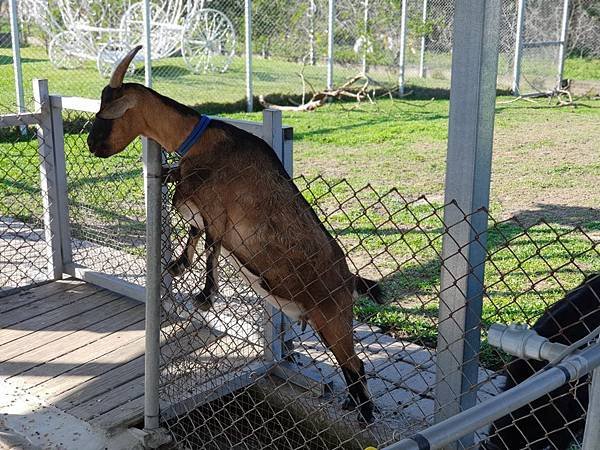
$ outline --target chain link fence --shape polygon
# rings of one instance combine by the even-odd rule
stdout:
[[[251,24],[250,43],[246,43],[245,2],[241,0],[172,1],[152,0],[151,4],[152,82],[161,92],[190,104],[212,106],[221,109],[234,104],[240,109],[249,90],[255,95],[271,96],[284,102],[300,103],[303,97],[327,87],[329,21],[333,30],[333,86],[339,86],[352,77],[365,73],[370,77],[370,88],[386,91],[398,86],[401,71],[402,15],[403,3],[407,7],[404,52],[404,81],[410,85],[448,89],[450,76],[453,0],[336,0],[331,19],[328,0],[304,0],[293,2],[250,1]],[[63,0],[49,3],[39,0],[18,0],[21,62],[25,99],[31,98],[30,79],[37,77],[49,78],[53,87],[62,94],[89,97],[98,97],[114,64],[128,48],[142,41],[144,29],[143,3],[127,0],[103,2]],[[556,85],[559,62],[557,46],[527,46],[523,48],[521,78],[528,90],[544,92]],[[524,43],[555,41],[560,38],[563,1],[545,2],[526,1]],[[598,21],[593,2],[572,0],[568,51],[589,56],[595,55]],[[498,82],[501,88],[511,88],[516,45],[518,1],[504,1],[502,5],[500,58]],[[3,103],[14,102],[15,91],[10,34],[9,6],[13,0],[4,0],[0,5],[0,50]],[[144,83],[144,62],[142,52],[129,76],[132,81]],[[251,87],[247,86],[247,44],[252,52]]]
[[[145,246],[146,234],[141,141],[137,138],[118,158],[110,159],[91,158],[86,141],[93,119],[93,114],[77,111],[66,110],[63,115],[65,142],[64,148],[66,167],[66,178],[69,195],[68,200],[69,229],[73,264],[94,271],[116,277],[125,281],[142,286],[145,284]]]
[[[282,204],[282,211],[291,205],[308,215],[313,209],[326,230],[340,245],[351,274],[378,280],[385,301],[382,305],[363,295],[354,303],[336,303],[337,317],[352,317],[339,340],[353,338],[353,350],[364,365],[364,379],[349,380],[344,358],[329,333],[339,323],[336,317],[319,325],[314,312],[325,310],[333,292],[325,290],[298,321],[287,325],[268,305],[269,295],[294,286],[294,277],[310,278],[310,264],[292,271],[281,285],[273,283],[272,273],[284,266],[294,250],[265,265],[261,265],[284,236],[248,227],[245,214],[254,214],[251,196],[233,197],[239,213],[232,226],[239,238],[235,247],[225,239],[218,263],[210,262],[215,248],[189,229],[197,226],[199,215],[170,213],[171,237],[163,237],[163,248],[175,255],[162,263],[168,269],[164,282],[160,391],[163,423],[181,448],[364,448],[370,445],[381,448],[431,425],[445,405],[436,395],[438,388],[455,374],[440,366],[436,354],[460,342],[470,333],[483,331],[475,357],[479,367],[476,381],[462,395],[475,394],[478,402],[495,396],[507,386],[519,382],[544,365],[514,359],[488,345],[485,331],[492,323],[527,323],[552,340],[572,343],[598,325],[595,310],[600,300],[595,282],[575,306],[581,314],[566,321],[564,313],[554,316],[552,305],[570,304],[574,297],[564,295],[600,268],[599,238],[579,228],[563,228],[544,222],[525,225],[514,219],[499,222],[489,217],[486,276],[478,291],[483,297],[483,312],[476,326],[445,342],[437,335],[443,322],[456,323],[460,310],[441,318],[439,308],[444,299],[439,276],[444,268],[458,285],[462,280],[441,257],[442,239],[450,230],[443,220],[444,209],[458,207],[453,203],[445,205],[423,198],[406,198],[396,190],[380,192],[370,186],[357,187],[348,182],[300,178],[294,180],[300,191]],[[512,414],[516,421],[499,420],[489,429],[479,430],[473,443],[459,448],[475,448],[483,442],[491,448],[559,448],[581,439],[587,401],[588,378],[584,378]],[[364,381],[370,394],[347,410],[348,384],[351,392]],[[224,186],[254,175],[241,169],[236,176],[222,174]],[[363,407],[373,401],[374,421],[366,426]],[[246,249],[258,241],[263,253],[247,259]],[[185,179],[169,185],[170,198],[185,186]],[[208,193],[217,203],[233,201],[218,191]],[[314,246],[314,254],[321,255],[327,247]],[[306,233],[299,242],[319,239]],[[453,226],[471,222],[472,216],[464,214],[464,221]],[[217,289],[207,291],[213,277]],[[329,273],[331,267],[320,267],[321,274]],[[253,279],[248,268],[262,275]],[[273,355],[279,351],[281,356],[275,365]],[[211,230],[213,224],[205,219],[204,226]],[[546,325],[555,316],[556,326]],[[300,292],[293,301],[301,302]],[[313,289],[307,282],[302,289]]]
[[[47,137],[40,133],[24,119],[17,118],[11,126],[6,126],[0,122],[0,201],[0,297],[6,295],[20,286],[41,283],[52,279],[52,275],[49,271],[50,259],[46,238],[46,232],[43,219],[48,212],[48,205],[43,202],[44,192],[40,176],[40,166],[47,161],[48,156],[38,150],[44,144]],[[16,109],[14,103],[6,108]]]

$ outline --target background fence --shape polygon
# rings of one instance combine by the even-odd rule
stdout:
[[[328,60],[332,62],[333,85],[339,85],[349,78],[365,71],[371,79],[371,87],[387,90],[398,86],[403,66],[405,82],[411,85],[436,88],[448,88],[450,75],[453,0],[335,0],[331,6],[327,0],[304,0],[295,2],[249,1],[250,39],[248,43],[245,22],[245,3],[241,0],[215,0],[204,2],[204,7],[222,12],[219,20],[229,21],[231,33],[221,39],[217,54],[232,51],[233,56],[225,72],[193,69],[193,64],[203,65],[197,43],[214,31],[190,12],[193,2],[179,0],[175,2],[152,2],[150,35],[154,45],[152,78],[154,86],[162,92],[192,104],[235,104],[241,108],[248,91],[246,80],[250,80],[253,94],[271,96],[285,102],[300,102],[302,93],[327,88]],[[97,97],[105,81],[99,70],[108,75],[112,62],[123,49],[122,42],[139,42],[143,31],[142,5],[130,1],[90,2],[27,0],[3,0],[0,4],[0,59],[2,103],[8,104],[14,100],[18,74],[12,69],[11,28],[19,30],[20,58],[19,66],[25,92],[24,98],[30,101],[30,79],[42,76],[48,78],[57,91],[71,95]],[[541,42],[558,42],[561,38],[563,1],[544,2],[528,0],[525,4],[521,71],[517,78],[527,92],[543,92],[556,86],[561,57],[557,46],[536,45]],[[600,29],[595,3],[590,0],[571,0],[568,24],[567,54],[597,55],[597,36]],[[499,75],[499,87],[514,87],[514,69],[519,1],[505,0],[502,8]],[[142,61],[137,61],[133,80],[142,81],[144,77]],[[251,76],[247,78],[246,46],[252,50]],[[329,28],[333,30],[332,58],[328,56]],[[12,23],[9,6],[14,2],[19,12]],[[402,7],[406,8],[404,42],[402,38]],[[212,60],[221,69],[219,55]]]

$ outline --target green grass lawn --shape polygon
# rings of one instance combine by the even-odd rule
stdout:
[[[436,90],[433,80],[429,86],[419,86],[418,95],[402,100],[380,99],[374,103],[335,102],[312,113],[284,112],[284,124],[294,126],[294,170],[304,194],[349,253],[350,261],[365,275],[382,278],[389,304],[381,307],[362,299],[355,308],[357,318],[382,327],[388,333],[429,346],[435,345],[438,302],[443,197],[448,111],[447,92]],[[580,282],[583,272],[599,271],[600,199],[597,183],[600,167],[597,150],[600,146],[597,125],[600,121],[600,100],[584,100],[577,107],[550,108],[546,100],[510,102],[511,98],[499,96],[496,115],[489,243],[483,323],[485,327],[494,322],[535,321],[546,307]],[[108,223],[113,236],[101,235],[113,245],[139,253],[136,237],[143,236],[143,190],[139,144],[112,159],[92,159],[85,144],[89,115],[80,116],[67,116],[65,143],[73,230],[77,237],[89,239],[98,223]],[[32,136],[22,137],[14,130],[0,132],[0,214],[33,223],[43,208],[39,194],[37,142]],[[260,120],[260,113],[234,113],[225,103],[243,98],[243,67],[238,59],[227,74],[195,76],[185,72],[177,60],[156,63],[156,90],[202,107],[202,111],[220,112],[229,117]],[[107,81],[99,78],[92,61],[78,71],[57,71],[50,68],[43,53],[33,48],[25,49],[26,77],[48,76],[52,92],[95,97]],[[299,84],[293,68],[273,73],[274,62],[257,59],[255,66],[261,73],[256,92],[292,92]],[[491,367],[498,365],[500,356],[485,346],[482,358]],[[318,83],[320,67],[310,67],[306,73]],[[12,70],[5,55],[0,65],[0,75]],[[0,76],[0,87],[4,95],[11,82],[6,76]],[[589,63],[568,60],[568,71]],[[178,72],[174,83],[170,73]],[[141,74],[132,78],[141,82]]]

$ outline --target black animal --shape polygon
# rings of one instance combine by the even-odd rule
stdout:
[[[491,437],[482,446],[486,450],[551,449],[567,449],[574,438],[582,433],[585,423],[584,415],[589,401],[587,376],[559,388],[508,415],[504,416],[493,423],[490,432]],[[562,299],[548,308],[532,328],[540,335],[552,341],[569,345],[585,336],[600,324],[600,273],[596,273],[587,278],[582,284],[570,292]],[[515,359],[506,368],[507,381],[504,390],[509,389],[522,382],[546,365],[546,362]]]

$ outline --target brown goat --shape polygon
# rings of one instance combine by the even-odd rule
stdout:
[[[197,243],[204,231],[207,266],[206,283],[201,293],[194,298],[200,309],[209,309],[217,289],[217,261],[221,252],[238,267],[251,286],[268,301],[293,319],[306,321],[317,331],[340,365],[350,393],[344,404],[345,409],[359,408],[359,418],[367,423],[373,421],[373,404],[369,396],[363,363],[355,353],[352,334],[353,302],[357,293],[367,293],[378,302],[380,292],[376,283],[350,273],[343,250],[325,228],[284,170],[271,148],[263,140],[222,121],[212,120],[206,130],[180,161],[180,181],[177,186],[173,201],[179,212],[191,226],[188,242],[182,255],[169,265],[169,271],[177,276],[191,265]],[[200,120],[197,112],[139,84],[122,84],[123,77],[139,46],[128,54],[115,70],[108,86],[103,89],[101,105],[88,138],[89,149],[95,156],[106,157],[119,153],[140,134],[155,140],[168,152],[176,151]]]

